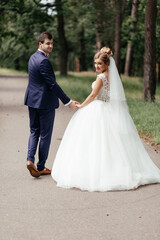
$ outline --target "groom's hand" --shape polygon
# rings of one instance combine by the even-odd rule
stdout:
[[[81,104],[78,102],[73,100],[69,105],[69,109],[70,108],[73,110],[77,108],[77,104]]]

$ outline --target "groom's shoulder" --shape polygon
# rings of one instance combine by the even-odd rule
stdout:
[[[35,60],[40,62],[44,60],[45,59],[47,59],[45,55],[41,52],[37,50],[36,52],[31,55],[30,60]]]
[[[32,57],[43,58],[45,59],[46,58],[44,54],[38,50],[32,54],[31,57],[34,56]]]

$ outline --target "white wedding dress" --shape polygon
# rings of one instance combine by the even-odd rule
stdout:
[[[103,86],[95,100],[89,104],[87,106],[76,111],[69,123],[64,135],[53,164],[52,175],[53,179],[57,182],[57,187],[70,188],[78,188],[82,190],[95,191],[124,190],[134,189],[141,185],[155,183],[160,183],[160,171],[156,165],[152,161],[146,151],[140,139],[132,119],[128,111],[127,105],[125,101],[111,101],[110,90],[111,85],[103,73],[98,75],[103,80]],[[94,82],[91,86],[94,87]]]

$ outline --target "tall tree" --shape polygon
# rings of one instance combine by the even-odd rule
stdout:
[[[157,0],[147,0],[146,5],[145,24],[145,45],[144,64],[144,70],[143,89],[143,99],[146,101],[150,100],[153,101],[155,100],[156,82],[156,20],[157,4]]]
[[[99,49],[104,46],[109,46],[111,49],[113,46],[114,28],[113,24],[114,24],[114,1],[116,0],[98,0],[100,1],[95,0],[91,0],[92,12],[92,20],[94,24],[96,36],[96,46],[97,50],[101,50]]]
[[[81,29],[79,37],[80,39],[80,63],[81,69],[82,71],[86,71],[87,69],[86,58],[86,54],[85,39],[85,29],[83,25],[81,28]]]
[[[122,18],[124,10],[125,4],[125,0],[115,0],[116,17],[115,20],[115,32],[114,49],[114,56],[117,67],[120,73],[120,58],[121,42],[121,32]]]
[[[105,16],[106,2],[104,0],[100,0],[98,1],[94,0],[93,2],[93,6],[95,10],[94,14],[94,18],[96,15],[96,18],[94,19],[95,23],[96,37],[96,46],[97,50],[101,50],[99,49],[104,46],[106,41],[103,40],[104,31],[106,30],[106,21]]]
[[[87,44],[86,37],[86,25],[88,29],[88,13],[86,14],[88,10],[88,8],[84,1],[70,0],[68,0],[64,10],[65,18],[66,29],[67,29],[66,35],[69,45],[69,49],[70,53],[69,56],[69,60],[70,64],[72,62],[73,64],[73,55],[74,57],[74,66],[76,63],[76,67],[73,68],[77,70],[78,71],[86,71],[87,69],[87,62],[86,57],[87,59],[86,52],[87,52],[86,47],[86,42]],[[72,55],[72,60],[71,58]]]
[[[132,39],[134,35],[135,25],[137,20],[137,16],[138,8],[139,0],[133,0],[132,5],[131,18],[132,22],[131,25],[131,31],[130,35],[131,39],[128,41],[127,50],[125,64],[125,70],[124,74],[125,76],[129,76],[130,72],[131,60],[133,47],[132,43]]]
[[[158,0],[157,3],[157,16],[156,31],[156,61],[157,67],[156,72],[157,76],[157,80],[160,84],[160,0]]]
[[[67,67],[68,55],[69,51],[68,44],[65,34],[64,25],[64,21],[63,8],[62,1],[60,0],[55,0],[55,4],[57,13],[57,19],[58,23],[57,28],[59,41],[60,47],[60,74],[63,75],[67,75]]]

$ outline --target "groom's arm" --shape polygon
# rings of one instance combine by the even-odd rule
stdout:
[[[40,67],[40,72],[49,88],[65,105],[69,105],[71,103],[71,99],[67,96],[61,88],[56,81],[55,74],[54,74],[52,66],[48,59],[45,59],[41,62]]]

